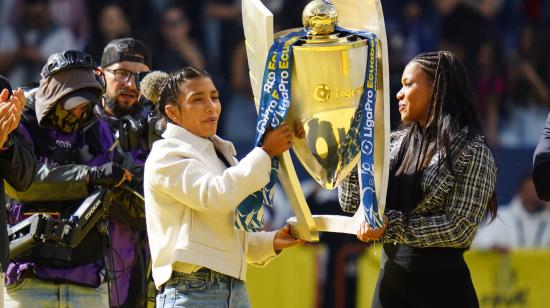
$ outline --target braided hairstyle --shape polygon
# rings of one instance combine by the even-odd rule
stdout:
[[[433,82],[433,89],[425,117],[427,123],[423,128],[417,123],[404,124],[402,128],[408,130],[402,151],[399,155],[403,162],[398,171],[403,172],[420,174],[422,170],[426,168],[436,153],[445,158],[444,162],[448,169],[452,171],[453,151],[451,151],[451,143],[454,138],[465,131],[468,139],[482,134],[481,124],[474,110],[474,98],[465,66],[452,52],[448,51],[421,53],[413,58],[409,63],[417,63]],[[496,215],[496,195],[494,191],[488,207],[488,212],[492,221]],[[421,136],[420,140],[414,136]]]
[[[162,116],[164,122],[164,127],[167,122],[173,123],[166,113],[165,108],[166,105],[177,105],[177,101],[182,89],[182,85],[185,81],[203,78],[212,78],[206,71],[196,69],[192,67],[187,67],[171,73],[162,81],[160,88],[159,100],[157,105],[158,111]]]

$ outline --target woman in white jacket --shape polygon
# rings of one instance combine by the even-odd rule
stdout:
[[[263,266],[284,248],[304,243],[290,234],[288,225],[275,232],[262,232],[252,233],[236,230],[234,226],[234,213],[238,205],[250,194],[261,189],[268,183],[271,170],[271,158],[291,148],[291,132],[286,124],[266,134],[261,148],[255,148],[241,161],[237,162],[233,145],[215,135],[221,108],[218,91],[207,73],[190,68],[185,68],[170,75],[162,82],[158,109],[168,123],[162,139],[155,143],[145,165],[144,186],[147,228],[153,264],[152,271],[156,287],[160,290],[157,300],[157,307],[250,307],[244,284],[247,262]]]

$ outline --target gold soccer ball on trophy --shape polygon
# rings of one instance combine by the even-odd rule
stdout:
[[[331,2],[324,0],[313,0],[303,9],[302,20],[304,27],[309,35],[316,36],[330,35],[334,30],[338,21],[338,17],[336,7]]]

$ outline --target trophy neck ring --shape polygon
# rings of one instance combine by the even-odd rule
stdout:
[[[293,46],[293,49],[299,50],[318,51],[332,51],[352,49],[368,45],[367,44],[367,40],[353,35],[342,35],[342,33],[335,33],[330,35],[320,36],[309,36],[300,40],[300,43]],[[275,38],[277,38],[292,32],[300,30],[300,28],[294,28],[281,31],[275,34]]]

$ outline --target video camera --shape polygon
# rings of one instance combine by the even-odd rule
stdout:
[[[35,214],[13,226],[8,229],[9,246],[11,258],[14,258],[28,251],[33,247],[41,243],[49,242],[65,247],[74,248],[81,242],[91,229],[99,220],[107,215],[110,203],[108,199],[110,198],[108,189],[102,189],[90,195],[81,205],[69,219],[56,219],[47,214],[43,213]]]
[[[120,118],[119,130],[118,131],[119,136],[118,136],[121,148],[126,152],[136,149],[142,149],[148,152],[151,150],[153,142],[161,138],[162,130],[163,132],[161,117],[154,111],[150,111],[147,116],[140,119],[137,119],[130,115],[126,115]]]
[[[139,99],[139,103],[145,108],[147,116],[142,119],[137,119],[131,116],[125,116],[121,118],[119,130],[119,140],[122,150],[127,151],[139,148],[150,151],[154,141],[161,139],[161,135],[165,127],[165,121],[161,121],[161,117],[156,108],[160,98],[161,88],[169,75],[160,71],[151,71],[135,77],[136,83],[142,94]]]

